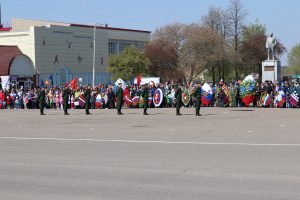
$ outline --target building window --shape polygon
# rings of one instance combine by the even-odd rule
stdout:
[[[112,41],[110,42],[109,43],[109,55],[114,54],[118,54],[119,53],[118,48],[118,42]]]
[[[119,54],[123,52],[126,48],[132,47],[136,48],[141,51],[145,50],[144,49],[144,42],[136,41],[109,41],[109,55],[114,54]]]

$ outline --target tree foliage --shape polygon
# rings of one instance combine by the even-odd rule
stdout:
[[[149,62],[148,60],[143,53],[139,51],[135,48],[127,48],[119,55],[111,55],[109,59],[109,64],[108,71],[112,74],[112,78],[116,81],[119,77],[126,81],[130,80],[135,77],[139,74],[148,75],[149,71]]]
[[[198,78],[201,73],[203,73],[211,62],[221,59],[223,55],[223,51],[222,51],[224,44],[223,38],[220,35],[209,28],[201,25],[195,24],[190,25],[186,26],[184,34],[185,40],[181,49],[180,54],[180,61],[181,67],[185,75],[187,81],[190,82]]]
[[[223,56],[222,55],[219,50],[223,48],[223,38],[218,34],[206,26],[198,24],[193,24],[185,25],[176,23],[162,27],[153,34],[153,39],[146,47],[145,54],[149,59],[151,61],[150,70],[153,74],[161,76],[163,80],[185,81],[190,82],[195,79],[207,69],[208,63]]]
[[[242,35],[244,26],[245,26],[244,22],[246,17],[248,14],[247,10],[244,7],[241,1],[242,0],[230,0],[230,5],[228,11],[229,14],[230,28],[231,43],[234,57],[233,63],[234,67],[235,79],[237,80],[239,77],[239,67],[241,64],[240,60],[241,61],[239,52],[241,45]]]
[[[173,44],[162,38],[157,38],[146,45],[145,50],[145,54],[147,58],[148,58],[150,62],[149,71],[151,75],[157,76],[161,77],[162,81],[166,81],[171,80],[177,81],[182,80],[184,76],[183,75],[179,68],[178,63],[179,63],[178,59],[179,59],[178,55],[177,50]]]
[[[266,40],[266,27],[257,21],[249,25],[245,23],[248,12],[244,7],[241,0],[229,0],[229,7],[225,9],[218,7],[210,7],[207,14],[201,18],[201,23],[185,24],[177,23],[165,25],[156,30],[152,35],[152,39],[146,47],[145,52],[151,63],[150,68],[151,74],[159,76],[164,80],[186,81],[189,82],[199,78],[204,72],[211,81],[216,82],[220,79],[227,81],[238,80],[251,73],[261,73],[261,62],[267,58],[267,52],[265,48]],[[276,58],[280,58],[282,54],[286,52],[284,45],[278,40],[275,50],[275,54]]]
[[[242,61],[240,72],[242,74],[245,76],[248,74],[253,73],[257,73],[261,74],[261,62],[266,59],[267,55],[267,52],[265,46],[266,38],[265,33],[266,35],[266,29],[264,25],[259,23],[257,20],[256,22],[244,28],[243,34],[243,38],[241,46],[240,53]]]
[[[219,46],[218,56],[215,56],[215,59],[210,61],[207,65],[207,71],[209,76],[211,76],[213,82],[216,82],[217,79],[225,79],[225,74],[229,72],[230,70],[230,66],[228,61],[230,60],[231,55],[228,47],[229,41],[230,32],[229,32],[231,28],[230,20],[228,11],[223,9],[219,7],[210,7],[208,11],[207,15],[203,16],[202,19],[202,24],[210,28],[214,32],[219,34],[223,39],[218,47]]]
[[[293,73],[297,74],[300,73],[300,44],[296,44],[298,45],[295,45],[289,53],[288,56],[288,63]]]

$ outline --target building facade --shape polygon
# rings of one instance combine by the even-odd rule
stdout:
[[[0,32],[0,45],[15,45],[27,56],[32,60],[37,78],[36,85],[43,85],[46,80],[53,77],[53,85],[59,86],[63,85],[76,77],[83,80],[81,84],[92,84],[93,61],[95,61],[95,84],[106,83],[110,81],[109,75],[106,70],[108,63],[109,54],[120,54],[126,47],[133,46],[143,51],[145,43],[150,40],[150,31],[144,31],[109,27],[106,25],[97,27],[85,25],[43,21],[22,19],[12,19],[12,26],[9,30]]]

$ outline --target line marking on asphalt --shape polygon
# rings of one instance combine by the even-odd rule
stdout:
[[[294,143],[265,143],[227,143],[207,142],[196,142],[180,141],[182,142],[170,141],[150,140],[149,141],[145,140],[123,140],[101,139],[97,139],[85,138],[87,139],[79,138],[72,138],[45,138],[25,137],[0,137],[0,140],[29,140],[50,141],[65,141],[76,142],[80,141],[87,142],[85,141],[96,142],[105,142],[110,143],[108,142],[115,143],[141,143],[172,144],[181,144],[202,145],[224,145],[231,146],[229,145],[236,146],[300,146],[300,144]]]

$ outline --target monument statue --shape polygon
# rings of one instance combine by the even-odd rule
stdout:
[[[266,43],[266,47],[268,54],[268,60],[270,60],[270,51],[272,54],[272,60],[275,60],[275,54],[274,49],[277,43],[277,41],[275,37],[273,37],[273,33],[269,33],[271,34],[267,37]]]

